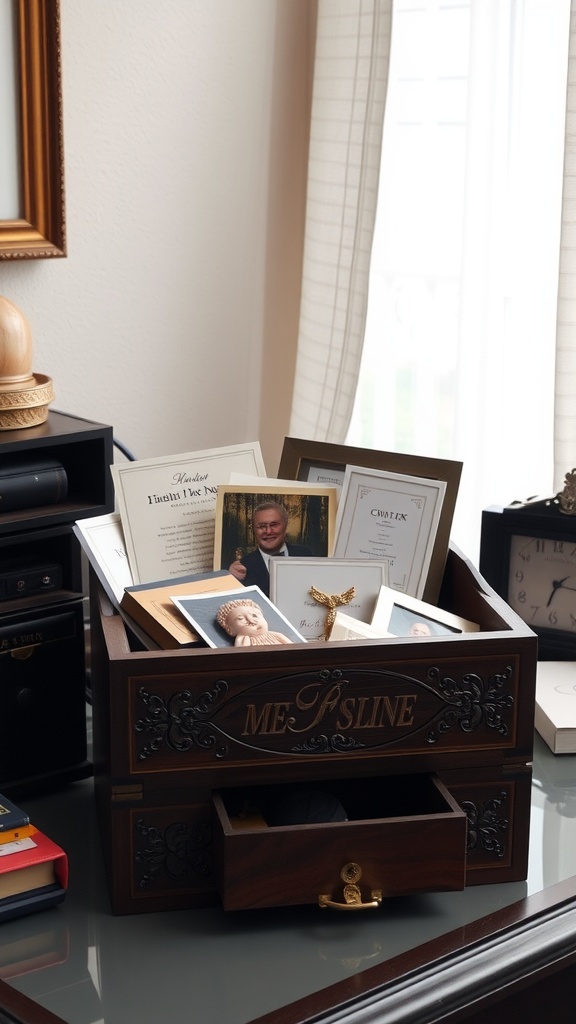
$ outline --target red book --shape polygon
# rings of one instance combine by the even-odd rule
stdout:
[[[39,890],[66,890],[68,883],[68,860],[65,851],[38,829],[33,835],[15,842],[0,845],[0,911],[5,903],[15,897],[23,895],[31,895]]]

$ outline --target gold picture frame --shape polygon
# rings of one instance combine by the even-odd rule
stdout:
[[[285,482],[275,484],[263,479],[262,483],[246,484],[219,484],[216,503],[213,570],[227,569],[237,559],[250,555],[257,549],[253,534],[252,519],[254,509],[262,502],[273,502],[285,506],[288,516],[288,531],[287,538],[290,542],[309,547],[309,556],[324,557],[330,554],[333,546],[336,515],[336,492],[334,488],[292,486]],[[300,531],[304,521],[309,532],[304,534]]]
[[[18,137],[13,142],[19,156],[21,213],[12,219],[0,221],[0,260],[66,257],[64,166],[60,34],[60,0],[14,0],[16,11],[16,89],[18,104]]]
[[[337,477],[343,480],[347,465],[446,482],[446,487],[426,583],[422,598],[432,604],[436,603],[441,586],[450,542],[452,525],[462,470],[461,462],[356,447],[290,437],[285,437],[277,477],[287,480],[309,481],[322,486],[335,486]]]

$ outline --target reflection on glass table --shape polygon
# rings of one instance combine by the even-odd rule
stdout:
[[[77,782],[61,793],[26,801],[34,822],[54,837],[69,853],[71,882],[67,898],[59,908],[4,924],[0,930],[0,976],[70,1024],[114,1024],[182,1019],[182,1007],[189,1007],[188,1019],[225,1024],[243,1024],[359,973],[576,874],[576,755],[553,756],[543,742],[536,736],[529,869],[526,882],[470,887],[466,891],[387,900],[378,912],[344,915],[309,907],[224,914],[218,907],[199,910],[113,917],[109,909],[91,781]]]

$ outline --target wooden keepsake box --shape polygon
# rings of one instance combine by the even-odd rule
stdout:
[[[222,903],[228,909],[307,903],[350,906],[373,905],[390,895],[459,888],[471,884],[525,879],[527,866],[537,638],[456,549],[449,551],[439,602],[442,609],[480,624],[479,632],[437,637],[298,644],[246,649],[142,650],[93,578],[91,656],[96,793],[113,912],[133,913]],[[267,809],[279,802],[287,787],[331,793],[345,809],[345,820],[270,825]]]

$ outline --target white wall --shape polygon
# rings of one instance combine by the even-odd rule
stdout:
[[[65,259],[0,262],[0,292],[17,305],[30,320],[35,344],[34,370],[54,377],[56,408],[113,425],[116,435],[141,459],[260,438],[269,473],[276,473],[280,442],[287,430],[297,325],[311,56],[310,0],[61,0],[62,61],[68,255]],[[283,367],[283,379],[263,380],[264,373]]]

